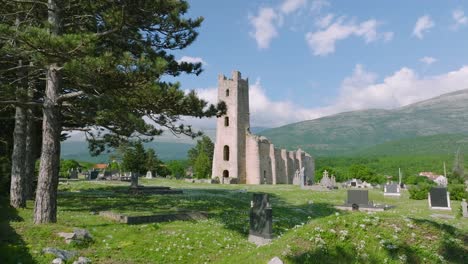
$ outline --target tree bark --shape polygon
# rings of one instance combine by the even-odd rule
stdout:
[[[26,143],[26,135],[27,119],[25,106],[17,105],[15,111],[15,116],[14,141],[12,157],[11,179],[10,192],[10,204],[15,208],[24,208],[26,205],[26,193],[25,188],[26,186],[25,171]],[[20,81],[20,84],[17,88],[17,101],[24,101],[25,94],[25,90]],[[22,69],[18,73],[19,78],[24,78]],[[19,62],[20,66],[22,63],[20,60]]]
[[[43,129],[42,144],[38,182],[36,193],[34,216],[34,224],[56,222],[57,204],[57,193],[59,170],[60,152],[61,119],[60,110],[60,106],[58,102],[59,94],[61,86],[61,69],[57,63],[52,63],[48,66],[46,80],[46,88],[44,100],[43,115]],[[60,31],[59,10],[56,0],[48,0],[48,20],[51,28],[50,31],[51,35],[58,35]]]
[[[26,181],[25,186],[27,199],[32,199],[34,194],[35,167],[36,158],[37,152],[37,135],[34,109],[30,106],[27,110],[27,115],[26,140],[26,146],[25,169],[25,177]],[[28,99],[34,99],[34,85],[31,79],[28,88]]]

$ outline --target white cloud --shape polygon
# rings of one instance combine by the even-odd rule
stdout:
[[[437,60],[437,59],[432,57],[426,56],[422,58],[421,57],[420,61],[427,65],[430,65],[436,62]]]
[[[268,48],[270,43],[273,38],[279,36],[277,31],[276,26],[281,19],[279,15],[275,12],[273,8],[260,8],[257,16],[250,16],[249,18],[250,24],[254,27],[254,31],[250,32],[251,37],[255,39],[259,48],[263,49]]]
[[[349,110],[354,110],[372,108],[382,108],[389,109],[406,105],[431,98],[446,93],[468,88],[462,84],[468,83],[468,66],[464,66],[457,70],[439,75],[431,76],[420,76],[413,70],[407,67],[403,67],[391,75],[384,78],[382,82],[378,83],[374,74],[365,71],[361,65],[356,65],[353,75],[343,81],[340,95],[337,100],[332,106],[333,111],[339,112]]]
[[[383,38],[385,42],[391,41],[392,40],[394,36],[394,32],[384,32],[383,34]]]
[[[313,0],[311,6],[311,11],[314,12],[319,12],[324,8],[330,6],[330,2],[326,0]]]
[[[274,127],[300,121],[313,119],[346,111],[360,110],[372,108],[389,109],[403,106],[424,100],[446,93],[468,88],[468,66],[464,66],[454,71],[432,76],[420,76],[411,68],[403,67],[379,82],[376,74],[365,70],[364,66],[357,64],[354,69],[352,75],[343,79],[338,96],[328,106],[311,108],[302,107],[289,100],[275,101],[269,98],[265,89],[259,80],[250,85],[250,108],[251,126],[257,126]],[[212,103],[217,103],[217,88],[208,89],[197,89],[199,96]],[[197,127],[215,127],[215,119],[186,119],[187,123],[193,124]]]
[[[425,15],[423,16],[418,18],[418,19],[413,30],[413,35],[420,39],[424,38],[423,37],[423,34],[429,31],[430,28],[434,27],[435,24],[429,15]]]
[[[330,13],[325,16],[318,19],[317,19],[315,23],[317,27],[321,28],[325,28],[329,26],[331,23],[335,15]]]
[[[207,64],[202,58],[198,57],[183,56],[183,57],[176,61],[179,63],[181,62],[194,63],[202,63],[203,65],[207,65]]]
[[[281,4],[280,9],[282,13],[287,14],[291,13],[306,5],[306,0],[286,0]]]
[[[299,18],[303,18],[305,12],[298,12],[306,9],[306,8],[310,7],[310,13],[319,13],[322,8],[331,5],[327,0],[315,0],[311,1],[305,0],[283,0],[279,6],[272,7],[268,6],[259,8],[257,15],[249,15],[248,19],[253,29],[249,32],[250,36],[256,40],[258,48],[263,49],[267,49],[273,39],[279,36],[278,29],[282,26],[285,19],[292,16],[294,14],[293,20],[297,20]],[[291,25],[290,29],[294,31],[296,27]]]
[[[355,36],[362,37],[367,44],[381,38],[387,41],[393,37],[393,32],[387,32],[380,34],[376,31],[379,24],[377,20],[373,19],[367,20],[358,24],[353,20],[345,21],[345,17],[338,17],[331,25],[329,21],[320,21],[324,24],[330,24],[318,31],[306,33],[305,38],[314,55],[324,56],[334,52],[336,43],[337,41],[342,40],[354,35]]]
[[[452,12],[452,18],[453,18],[455,22],[454,29],[456,29],[460,26],[467,25],[468,23],[468,18],[466,15],[465,17],[464,11],[460,9],[457,9]]]

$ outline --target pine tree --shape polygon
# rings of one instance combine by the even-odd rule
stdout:
[[[208,136],[203,136],[199,141],[198,139],[196,146],[188,151],[188,155],[190,164],[193,167],[195,176],[197,178],[205,178],[210,177],[211,173],[212,164],[214,149],[214,144]]]
[[[170,51],[185,48],[197,38],[196,30],[201,24],[202,18],[191,19],[184,17],[188,9],[187,1],[124,0],[120,1],[66,1],[50,0],[20,1],[12,0],[0,2],[6,12],[2,15],[7,16],[27,9],[30,23],[23,23],[18,27],[11,23],[12,19],[0,21],[0,38],[16,44],[14,52],[8,53],[29,54],[30,63],[45,80],[45,91],[40,99],[23,103],[16,99],[15,104],[41,104],[43,111],[43,128],[40,166],[34,213],[34,223],[56,222],[58,173],[62,132],[73,130],[84,130],[91,144],[90,148],[96,154],[108,147],[114,147],[135,137],[144,137],[148,140],[162,133],[165,127],[176,133],[197,136],[190,126],[179,125],[180,116],[208,117],[223,114],[226,105],[209,106],[193,92],[187,94],[180,90],[180,84],[161,81],[164,76],[177,76],[182,73],[201,74],[201,64],[178,63]],[[145,118],[152,120],[157,126],[146,123]],[[3,100],[2,104],[12,103]]]
[[[146,158],[145,167],[146,171],[150,171],[154,174],[158,172],[159,168],[160,167],[162,162],[159,160],[154,149],[150,148],[146,151]]]

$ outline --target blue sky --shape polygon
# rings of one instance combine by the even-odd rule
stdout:
[[[468,3],[464,1],[363,1],[290,0],[246,1],[189,1],[191,5],[188,17],[204,16],[205,20],[200,29],[200,37],[189,47],[175,54],[181,60],[203,60],[204,72],[199,76],[181,76],[177,80],[181,82],[183,89],[196,89],[200,96],[211,102],[216,102],[217,74],[222,73],[229,76],[233,69],[241,71],[243,76],[249,78],[250,84],[252,126],[264,126],[271,127],[346,111],[370,108],[383,108],[390,109],[433,97],[443,93],[468,88]],[[190,121],[201,127],[215,125],[212,121]]]

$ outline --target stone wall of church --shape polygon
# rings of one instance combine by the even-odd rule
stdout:
[[[223,183],[271,184],[292,184],[295,172],[304,166],[304,173],[307,179],[313,179],[314,169],[314,162],[312,157],[301,150],[291,151],[275,148],[267,138],[254,135],[249,132],[250,124],[249,108],[248,79],[242,79],[239,71],[232,72],[232,78],[228,78],[223,75],[219,75],[218,80],[218,100],[226,102],[227,108],[227,114],[217,118],[217,129],[212,170],[212,178],[217,178]]]

